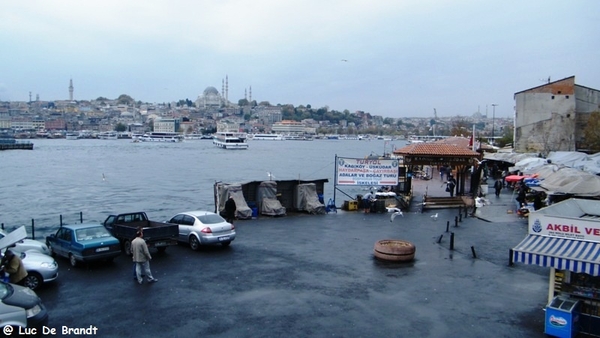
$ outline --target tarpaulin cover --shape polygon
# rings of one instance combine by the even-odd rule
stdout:
[[[236,217],[239,219],[248,219],[252,218],[252,211],[249,207],[243,195],[241,184],[219,184],[218,187],[217,196],[219,200],[218,207],[219,205],[219,213],[224,212],[225,203],[230,195],[233,196],[236,206]]]
[[[316,186],[314,183],[298,184],[296,188],[295,199],[295,208],[300,211],[306,211],[312,214],[325,214],[326,210],[325,205],[319,201],[318,195],[316,190]]]
[[[264,215],[275,216],[281,216],[286,214],[286,208],[282,206],[280,202],[277,198],[277,181],[265,181],[261,182],[257,190],[257,194],[256,199],[257,204],[260,214]]]

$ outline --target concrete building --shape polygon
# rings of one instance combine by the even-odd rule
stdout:
[[[518,152],[536,152],[546,156],[550,151],[585,151],[584,130],[591,113],[595,111],[600,111],[600,91],[575,84],[575,76],[566,78],[522,91],[514,94],[515,103],[514,149]]]
[[[181,123],[179,119],[156,119],[154,122],[154,132],[180,132],[180,123]]]

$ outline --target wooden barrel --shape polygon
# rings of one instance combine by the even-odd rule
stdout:
[[[375,243],[374,250],[374,254],[376,258],[388,261],[405,262],[413,261],[416,250],[416,246],[412,243],[404,240],[384,239],[386,240],[380,240]]]

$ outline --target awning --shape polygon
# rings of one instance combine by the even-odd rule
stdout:
[[[535,235],[528,235],[523,241],[513,248],[513,262],[521,262],[527,264],[538,265],[544,267],[553,267],[560,270],[568,270],[578,273],[586,273],[595,276],[600,276],[600,243],[559,238]]]

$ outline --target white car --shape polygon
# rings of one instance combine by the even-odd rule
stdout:
[[[37,240],[27,239],[23,239],[15,243],[9,248],[14,252],[19,252],[19,253],[31,250],[37,251],[41,253],[46,255],[50,255],[51,253],[49,249],[45,243]],[[0,230],[0,240],[8,235],[4,230]]]
[[[24,279],[23,285],[33,290],[36,289],[44,283],[54,281],[58,276],[58,265],[54,258],[48,255],[42,254],[34,250],[30,250],[25,252],[13,252],[19,256],[28,275]],[[4,257],[5,251],[1,251],[0,257]],[[12,251],[12,248],[8,249]]]
[[[43,326],[48,326],[48,312],[35,292],[28,288],[17,285],[0,282],[0,328],[4,329],[6,327],[11,326],[15,328],[19,327],[36,328],[40,331]]]
[[[223,246],[229,246],[231,242],[235,239],[236,234],[234,225],[228,222],[222,217],[215,213],[207,211],[190,211],[177,214],[170,219],[168,223],[178,224],[179,228],[179,232],[178,241],[188,243],[192,250],[198,250],[201,245],[220,244]]]

